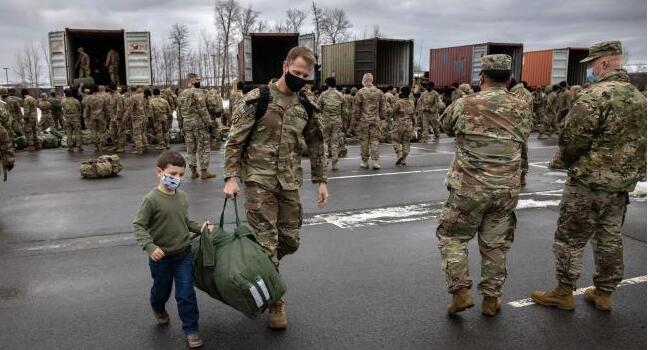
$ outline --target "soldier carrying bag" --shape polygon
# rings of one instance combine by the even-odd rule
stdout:
[[[221,214],[218,229],[212,233],[203,227],[201,234],[192,238],[191,249],[194,257],[193,270],[194,285],[202,291],[241,312],[250,318],[254,318],[260,315],[272,304],[281,298],[286,291],[286,286],[268,253],[256,240],[254,233],[240,221],[235,198],[236,228],[232,233],[224,231],[224,215],[227,202],[226,197]]]

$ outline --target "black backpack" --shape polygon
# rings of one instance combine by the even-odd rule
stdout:
[[[267,110],[269,103],[271,99],[269,85],[263,85],[259,87],[260,94],[258,98],[253,99],[246,101],[246,105],[256,105],[256,111],[255,116],[257,121],[263,117]],[[308,98],[303,92],[304,91],[299,91],[298,94],[300,102],[307,114],[309,119],[313,117],[314,113],[318,113],[319,109],[314,105],[311,102]]]

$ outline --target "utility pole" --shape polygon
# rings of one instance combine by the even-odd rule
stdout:
[[[6,86],[9,86],[8,75],[8,69],[10,68],[6,67],[3,67],[4,71],[5,69]]]
[[[212,86],[215,87],[216,85],[216,56],[215,54],[211,54],[212,59],[213,71],[212,82]]]

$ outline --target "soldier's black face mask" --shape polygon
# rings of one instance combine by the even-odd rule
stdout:
[[[291,91],[296,92],[300,91],[305,85],[306,81],[303,79],[290,73],[291,72],[287,71],[285,73],[285,78],[286,84]]]
[[[200,81],[195,81],[193,84],[194,87],[196,88],[200,88]]]

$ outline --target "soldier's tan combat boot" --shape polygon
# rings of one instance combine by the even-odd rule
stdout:
[[[364,169],[368,169],[369,165],[368,167],[368,162],[363,160],[362,162],[361,160],[360,167],[360,168]]]
[[[336,160],[332,160],[332,169],[333,171],[337,171],[338,169],[338,161]]]
[[[272,329],[283,329],[287,328],[287,321],[285,309],[285,302],[283,298],[274,303],[270,305],[269,310],[268,327]]]
[[[585,300],[592,304],[596,309],[603,311],[611,311],[611,306],[612,302],[611,297],[611,292],[602,291],[597,288],[593,287],[588,289],[584,292],[584,296]]]
[[[535,291],[531,293],[531,298],[535,303],[546,306],[551,306],[556,307],[562,310],[566,310],[571,311],[575,308],[573,296],[573,288],[569,285],[564,284],[560,284],[553,290],[545,292],[541,291]]]
[[[212,178],[215,178],[216,176],[216,175],[210,172],[206,169],[202,169],[201,172],[200,177],[203,181],[204,180]]]
[[[450,315],[463,311],[474,306],[474,304],[470,296],[468,288],[462,288],[453,293],[452,301],[447,307],[447,314]]]
[[[499,297],[484,296],[481,307],[481,311],[482,315],[491,317],[496,316],[496,315],[499,311],[501,307],[501,301]]]
[[[372,168],[375,170],[379,170],[381,167],[378,161],[379,160],[376,160],[372,161]]]
[[[195,179],[199,178],[199,175],[195,166],[190,166],[191,175],[191,179]]]

